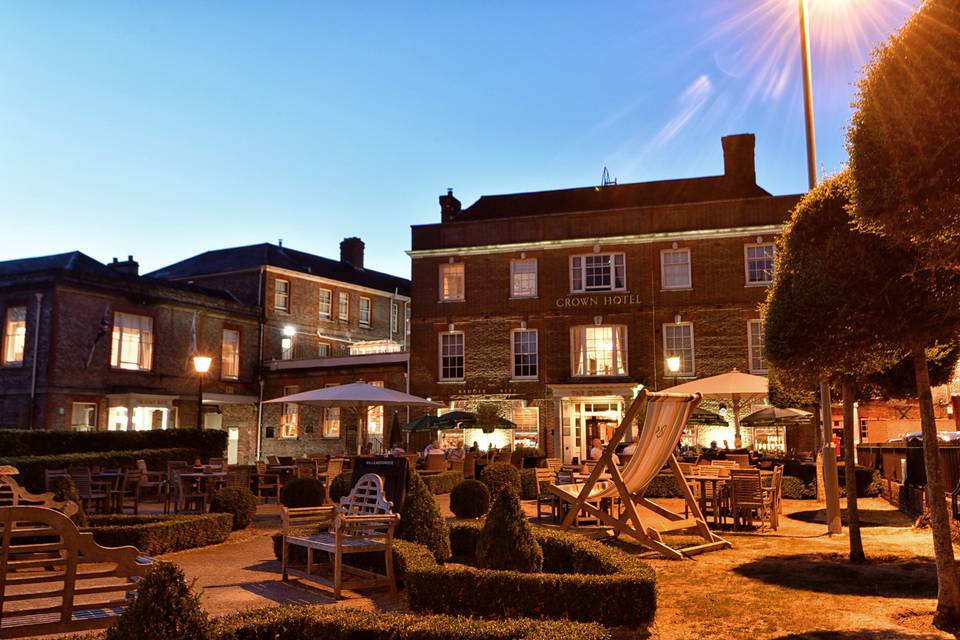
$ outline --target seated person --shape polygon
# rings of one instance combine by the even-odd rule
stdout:
[[[425,450],[424,455],[445,455],[446,453],[444,449],[440,445],[439,441],[433,441]]]
[[[601,440],[599,438],[595,438],[592,442],[592,447],[589,453],[589,458],[592,460],[599,460],[602,456],[604,451]],[[615,453],[611,455],[613,463],[619,465],[620,463],[619,457]]]
[[[448,460],[454,461],[463,460],[464,456],[464,451],[462,443],[456,447],[450,450],[447,456]]]

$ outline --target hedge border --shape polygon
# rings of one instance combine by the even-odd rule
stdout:
[[[355,640],[362,637],[366,640],[607,640],[611,637],[609,632],[597,624],[592,624],[524,619],[481,620],[457,616],[439,615],[423,616],[405,613],[360,610],[351,608],[285,606],[244,612],[216,620],[214,636],[215,640]]]
[[[89,517],[90,525],[82,530],[92,532],[96,543],[105,546],[118,546],[133,545],[144,555],[156,555],[226,542],[232,530],[233,516],[228,513],[210,513],[198,515],[96,515]]]
[[[208,429],[180,428],[174,429],[129,432],[125,431],[100,431],[84,432],[53,430],[0,429],[0,450],[6,456],[15,457],[132,450],[189,448],[198,451],[204,459],[211,457],[222,457],[227,445],[227,431]]]
[[[456,613],[482,617],[516,617],[567,619],[579,622],[597,622],[606,626],[642,627],[652,622],[656,609],[656,575],[649,565],[625,553],[575,534],[535,528],[534,533],[544,552],[544,573],[529,574],[462,567],[445,567],[438,565],[428,553],[410,549],[408,544],[398,548],[403,568],[405,589],[409,605],[414,611],[444,614]],[[450,524],[451,546],[455,559],[470,562],[475,552],[477,538],[482,527],[481,522],[454,522]]]
[[[447,494],[451,492],[454,486],[463,480],[463,473],[459,471],[450,470],[437,473],[426,474],[422,473],[419,474],[428,488],[434,495]]]

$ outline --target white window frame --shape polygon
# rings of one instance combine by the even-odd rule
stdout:
[[[391,301],[391,334],[395,334],[399,332],[399,305],[395,302]]]
[[[319,312],[319,318],[323,320],[332,320],[332,307],[333,301],[332,290],[320,287],[318,296]]]
[[[281,347],[280,360],[293,360],[294,358],[296,336],[289,336],[283,335],[281,338]]]
[[[510,299],[536,298],[538,295],[538,262],[536,258],[524,258],[522,259],[512,259],[510,265]],[[533,279],[532,288],[526,291],[518,291],[517,275],[529,275],[531,272],[517,272],[518,265],[532,265],[533,268],[532,273]]]
[[[776,249],[776,244],[773,242],[765,242],[761,243],[749,243],[744,245],[744,268],[745,282],[746,286],[767,286],[772,284],[775,271]],[[762,247],[772,247],[772,253],[771,257],[772,267],[767,280],[751,280],[750,275],[750,265],[751,259],[749,255],[749,250],[755,248],[760,248]]]
[[[290,309],[291,286],[289,280],[279,278],[274,280],[274,309],[278,311],[289,313]],[[281,288],[280,283],[285,283],[285,291],[281,294]]]
[[[318,358],[324,358],[329,357],[330,349],[330,344],[323,342],[318,342]]]
[[[511,378],[517,380],[537,380],[539,376],[539,334],[537,329],[513,329],[510,333],[511,357]],[[518,370],[516,346],[516,336],[520,333],[532,333],[534,336],[534,343],[535,349],[532,354],[534,358],[533,366],[534,370],[534,374],[518,375]],[[522,355],[531,355],[529,354],[519,354]]]
[[[239,329],[228,327],[223,327],[221,333],[221,379],[226,380],[238,380],[240,369],[240,354],[242,337]],[[236,335],[235,350],[232,359],[228,357],[227,349],[228,345],[226,338],[228,332],[232,333]]]
[[[350,296],[348,292],[340,291],[338,297],[338,319],[341,321],[349,321]]]
[[[661,286],[662,290],[687,290],[692,289],[692,267],[691,252],[689,248],[679,248],[675,249],[665,249],[660,251]],[[687,257],[686,264],[686,282],[682,284],[669,284],[666,277],[667,271],[666,257],[669,255],[679,255],[685,253]],[[679,266],[677,263],[669,266]]]
[[[608,378],[623,377],[629,375],[629,343],[628,326],[623,324],[605,324],[601,325],[577,325],[570,327],[569,335],[570,345],[570,365],[571,377],[578,378]],[[580,331],[584,330],[584,340],[588,329],[596,329],[598,328],[610,329],[615,333],[622,329],[622,347],[621,352],[622,358],[617,359],[622,362],[620,368],[623,372],[603,373],[587,373],[584,367],[584,373],[579,373],[577,369],[576,339],[575,334]]]
[[[601,252],[599,253],[592,253],[572,255],[569,258],[569,274],[570,292],[575,293],[586,293],[610,291],[627,291],[627,277],[626,256],[625,252]],[[610,287],[587,287],[586,263],[588,258],[594,258],[608,256],[610,260],[609,270],[610,280]],[[622,286],[616,287],[617,256],[622,258],[623,266]],[[580,270],[580,288],[576,286],[575,268]]]
[[[765,366],[761,368],[754,367],[754,350],[757,346],[754,341],[753,326],[759,326],[760,355],[759,359],[762,364],[766,365],[765,351],[763,342],[764,340],[764,334],[763,321],[760,319],[752,319],[747,322],[748,354],[748,366],[750,373],[757,374],[764,374],[768,373],[768,367]]]
[[[441,332],[438,336],[438,379],[441,381],[461,381],[465,379],[465,336],[463,331],[449,331],[447,332]],[[444,337],[459,335],[461,338],[461,376],[457,377],[448,377],[444,376],[444,364],[443,343]]]
[[[361,296],[359,298],[359,325],[368,328],[372,326],[372,301],[371,297]],[[366,302],[366,315],[364,312],[364,302]]]
[[[111,332],[111,368],[120,369],[131,371],[151,371],[153,366],[154,338],[154,320],[153,316],[116,311],[113,316],[113,324]],[[137,356],[138,362],[134,367],[132,362],[123,361],[124,329],[118,322],[120,315],[149,320],[148,327],[145,333],[142,328],[138,331],[137,346]]]
[[[673,376],[691,377],[695,375],[696,368],[695,343],[695,337],[693,323],[688,321],[684,321],[677,323],[664,323],[661,328],[664,357],[664,375],[668,377]],[[690,357],[689,368],[683,368],[683,359],[682,354],[678,354],[672,349],[668,347],[667,340],[667,327],[680,327],[683,326],[690,328]],[[666,368],[666,358],[675,355],[681,355],[681,369],[675,373]]]
[[[300,416],[299,403],[281,403],[281,409],[280,422],[278,432],[278,437],[285,439],[295,439],[299,437],[299,418]],[[299,392],[299,386],[294,385],[282,387],[282,396],[292,395]]]
[[[321,427],[321,435],[323,438],[338,439],[341,437],[342,422],[341,424],[341,413],[339,407],[327,407],[323,409],[323,415]],[[336,386],[340,383],[330,383],[325,385],[327,388]],[[336,424],[335,433],[333,427],[334,422]]]
[[[96,431],[99,414],[99,410],[98,403],[94,402],[71,402],[71,431]],[[77,421],[73,418],[75,417],[76,409],[81,407],[88,410],[92,407],[93,425],[86,424],[84,425],[77,424]]]
[[[447,262],[439,264],[438,273],[438,286],[439,300],[443,302],[459,302],[465,300],[465,264],[462,260],[457,262]],[[447,293],[444,286],[445,281],[446,271],[455,269],[460,271],[460,283],[459,292]]]
[[[5,309],[3,318],[2,353],[2,365],[8,367],[18,367],[24,364],[26,350],[27,310],[27,305],[12,305]],[[12,320],[14,311],[22,311],[23,320]],[[19,325],[22,323],[22,327],[11,329],[14,324]]]

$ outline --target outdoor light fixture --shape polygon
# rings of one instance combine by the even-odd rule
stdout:
[[[212,361],[211,357],[198,354],[193,356],[193,362],[194,368],[198,375],[198,394],[197,417],[197,429],[203,429],[202,414],[203,388],[203,377],[209,371]]]
[[[673,386],[676,386],[677,382],[677,376],[681,366],[681,360],[680,356],[675,355],[671,355],[666,358],[666,364],[668,369],[673,375]]]
[[[282,331],[283,335],[287,337],[294,337],[296,334],[296,328],[292,325],[285,325]]]

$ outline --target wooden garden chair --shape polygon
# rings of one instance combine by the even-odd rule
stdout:
[[[79,511],[79,505],[69,500],[61,501],[55,499],[54,492],[48,492],[41,494],[33,494],[20,485],[13,477],[6,475],[0,475],[0,506],[41,506],[56,510],[71,518]]]
[[[643,389],[631,404],[599,460],[584,483],[571,485],[551,485],[550,489],[569,509],[560,526],[565,530],[572,526],[579,513],[585,512],[613,529],[615,534],[630,536],[646,547],[657,551],[666,557],[678,559],[702,552],[730,547],[730,543],[711,531],[673,455],[691,413],[700,401],[700,394],[651,393]],[[670,510],[645,497],[644,492],[665,464],[673,475],[682,494],[688,517]],[[636,453],[622,470],[613,462],[612,454],[631,425],[641,413],[643,417]],[[702,538],[704,543],[678,550],[664,544],[662,533],[688,530]],[[620,516],[615,516],[590,503],[607,498],[619,498],[623,507]],[[641,519],[639,509],[650,511],[668,521],[666,525],[648,525]],[[610,481],[601,482],[599,477],[609,473]]]
[[[331,493],[332,482],[343,472],[344,463],[344,459],[340,458],[330,458],[327,463],[326,467],[323,471],[318,473],[318,479],[322,480],[324,485],[325,499],[325,504],[329,504],[332,502]]]
[[[84,509],[89,512],[91,506],[99,513],[104,513],[109,496],[109,486],[104,483],[98,483],[93,481],[91,471],[89,467],[75,467],[68,469],[69,476],[74,480],[77,492],[83,504]]]
[[[426,457],[426,465],[425,472],[439,472],[447,470],[447,461],[444,455],[436,454],[431,454]]]
[[[110,502],[112,511],[122,514],[125,508],[130,507],[134,515],[139,514],[140,494],[140,485],[143,477],[142,472],[138,469],[129,469],[124,471],[119,487],[110,491]],[[132,505],[127,503],[132,501]]]
[[[556,520],[559,506],[558,498],[550,492],[542,489],[543,484],[556,484],[558,475],[548,468],[536,468],[536,493],[537,521],[542,520],[542,506],[545,505],[549,507],[552,517]]]
[[[730,480],[728,484],[728,492],[734,527],[748,523],[752,526],[755,513],[762,525],[769,517],[766,511],[768,505],[761,484],[759,470],[749,470],[733,469],[730,474]]]

